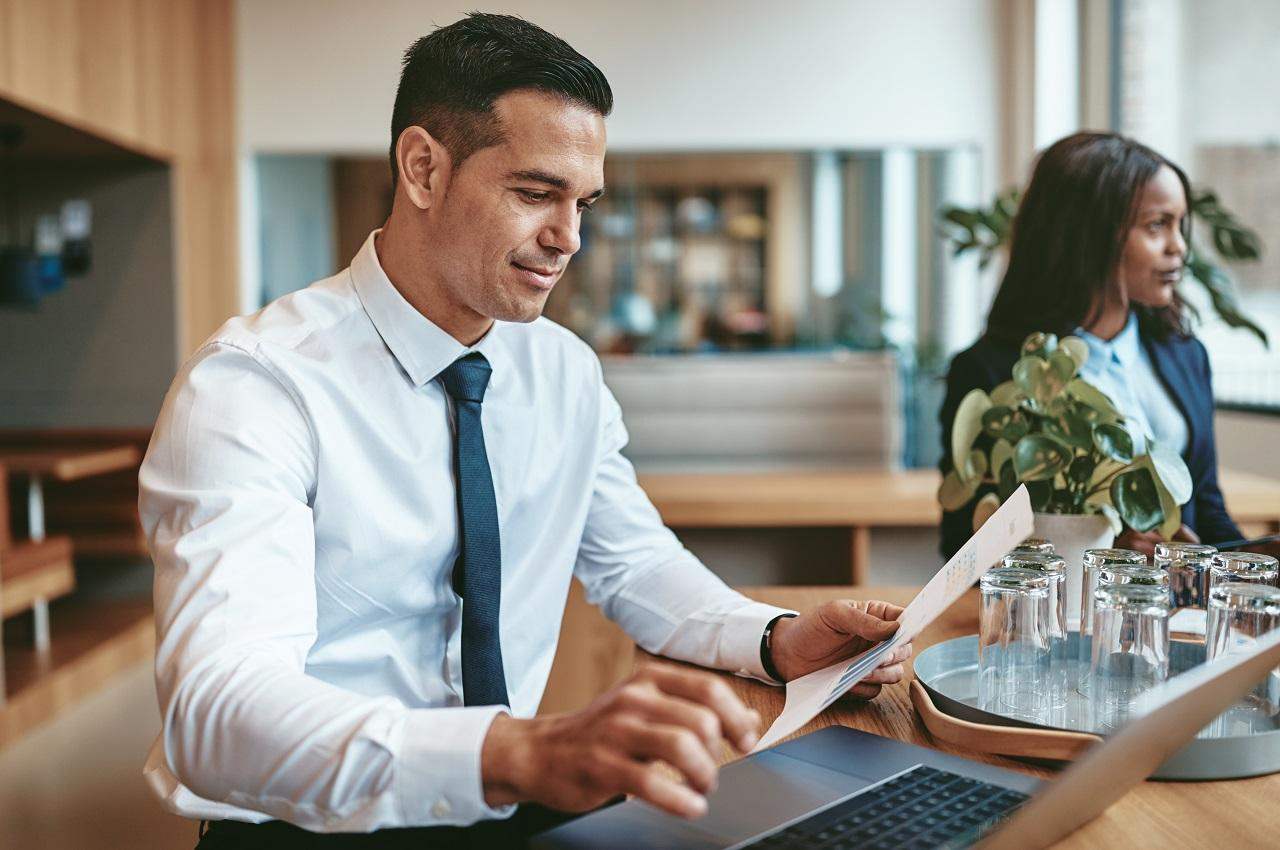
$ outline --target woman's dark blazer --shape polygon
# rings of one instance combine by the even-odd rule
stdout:
[[[1140,338],[1159,377],[1187,421],[1189,433],[1188,446],[1183,455],[1193,482],[1193,496],[1182,509],[1182,521],[1206,543],[1225,542],[1243,536],[1226,511],[1218,481],[1210,366],[1204,345],[1193,336],[1170,333],[1161,339],[1154,334],[1140,330]],[[1012,368],[1019,355],[1019,349],[985,335],[972,346],[953,357],[947,377],[947,392],[941,411],[943,457],[939,465],[944,474],[951,469],[950,436],[957,408],[965,395],[975,387],[988,391],[1010,378]],[[941,551],[949,559],[972,535],[972,516],[976,500],[986,489],[960,510],[943,512]]]

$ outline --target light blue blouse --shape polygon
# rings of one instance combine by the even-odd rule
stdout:
[[[1180,409],[1169,394],[1140,339],[1136,314],[1131,312],[1123,330],[1111,340],[1104,340],[1082,329],[1075,332],[1088,346],[1089,356],[1079,375],[1106,394],[1124,417],[1135,442],[1135,453],[1144,452],[1147,439],[1153,439],[1160,445],[1184,455],[1189,439],[1188,425]]]

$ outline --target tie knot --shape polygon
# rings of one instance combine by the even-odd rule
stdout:
[[[454,362],[439,374],[447,393],[456,401],[465,401],[482,402],[492,371],[487,359],[480,352],[472,352]]]

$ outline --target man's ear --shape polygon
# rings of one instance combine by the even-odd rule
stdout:
[[[425,128],[412,124],[399,135],[396,150],[400,189],[414,206],[425,211],[440,201],[446,188],[452,165],[448,152]]]

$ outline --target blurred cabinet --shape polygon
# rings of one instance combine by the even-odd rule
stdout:
[[[228,0],[0,0],[0,98],[112,143],[172,164],[182,350],[190,350],[238,308],[234,112],[233,3]]]
[[[606,194],[582,223],[583,248],[548,301],[547,314],[589,340],[598,350],[623,353],[766,348],[790,343],[807,279],[806,162],[801,154],[745,153],[613,154],[606,160]]]

